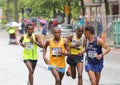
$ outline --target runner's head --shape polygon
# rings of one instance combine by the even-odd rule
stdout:
[[[88,38],[92,35],[94,35],[94,27],[90,25],[86,26],[85,29],[84,34],[86,38]]]
[[[32,24],[28,24],[26,28],[27,29],[27,33],[30,34],[34,33],[33,32],[33,25]]]
[[[82,35],[84,30],[83,27],[84,26],[77,26],[77,28],[76,32],[77,36],[81,36]]]
[[[55,39],[58,39],[56,40],[60,39],[61,33],[61,31],[59,27],[54,27],[52,32]]]

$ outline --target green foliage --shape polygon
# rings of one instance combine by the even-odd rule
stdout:
[[[71,5],[71,12],[72,16],[77,17],[78,17],[80,13],[81,7],[78,6],[78,4],[79,0],[18,0],[18,12],[21,16],[20,12],[21,14],[21,8],[24,8],[26,12],[27,7],[28,8],[31,8],[32,9],[32,13],[31,11],[30,16],[52,16],[53,14],[53,9],[55,8],[56,10],[60,10],[63,14],[64,12],[64,8],[66,4],[66,1],[69,1]],[[7,0],[0,0],[0,4],[5,10],[6,8],[6,11],[10,11],[12,16],[13,14],[14,16],[14,0],[10,0],[10,6],[9,10],[6,6]],[[2,3],[4,4],[1,5],[1,3]]]

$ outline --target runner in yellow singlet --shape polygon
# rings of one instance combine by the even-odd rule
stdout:
[[[84,39],[83,30],[83,26],[78,26],[75,34],[72,35],[74,36],[71,36],[68,38],[69,40],[71,55],[69,57],[68,55],[67,62],[70,66],[68,69],[67,73],[68,77],[70,74],[72,78],[75,79],[76,77],[76,70],[77,68],[78,76],[78,85],[82,85],[82,78],[83,64],[83,55],[79,55],[79,52],[82,51],[82,50],[84,46],[84,42],[83,44]]]
[[[33,24],[28,24],[27,27],[27,33],[22,36],[21,37],[19,41],[20,45],[23,47],[24,47],[23,55],[24,63],[25,63],[27,68],[28,68],[29,72],[28,79],[29,77],[29,82],[28,80],[29,85],[33,85],[33,75],[36,65],[38,59],[37,50],[37,46],[41,47],[42,49],[43,46],[40,38],[39,35],[38,35],[34,33],[33,34],[33,29],[34,29],[32,25]]]
[[[67,39],[63,38],[60,37],[61,33],[61,32],[60,28],[56,27],[54,28],[53,29],[53,35],[54,37],[49,40],[46,41],[43,49],[43,58],[45,62],[45,63],[49,65],[48,69],[51,70],[52,73],[55,79],[55,85],[62,85],[62,80],[64,75],[66,64],[65,60],[65,56],[70,54],[69,44],[68,43]],[[50,56],[49,61],[46,56],[47,49],[48,45],[50,48]]]

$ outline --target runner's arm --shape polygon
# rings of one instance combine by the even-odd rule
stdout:
[[[49,45],[50,41],[48,40],[46,40],[43,48],[43,58],[46,64],[49,64],[49,60],[46,58],[47,48]]]
[[[85,53],[86,51],[86,45],[87,41],[85,37],[83,40],[83,47],[82,51],[79,52],[79,55],[81,55]]]
[[[62,54],[66,56],[70,55],[70,51],[69,42],[67,39],[64,39],[64,46],[67,52],[63,53]]]
[[[109,53],[110,49],[111,50],[110,48],[102,39],[98,38],[97,40],[98,44],[99,45],[103,47],[105,49],[101,55],[103,56],[108,53]]]
[[[22,35],[19,41],[19,42],[22,47],[26,47],[25,46],[23,43],[24,37]]]
[[[39,35],[35,35],[36,39],[36,42],[34,42],[35,44],[42,48],[43,48],[43,45]]]

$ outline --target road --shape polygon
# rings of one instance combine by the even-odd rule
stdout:
[[[27,77],[28,73],[27,69],[24,64],[22,58],[22,52],[23,48],[19,45],[9,45],[8,42],[9,40],[7,32],[5,30],[1,30],[0,33],[0,85],[27,85]],[[120,85],[120,55],[120,49],[116,49],[112,48],[112,51],[108,54],[105,57],[104,68],[102,72],[101,80],[100,81],[100,85]],[[46,66],[42,58],[42,52],[39,51],[41,50],[40,48],[38,49],[39,57],[38,63],[37,65],[34,76],[34,85],[54,85],[54,79],[50,71],[47,70],[47,64]],[[77,85],[77,79],[74,79],[74,80],[70,77],[68,77],[65,75],[62,82],[63,84],[61,85]],[[83,76],[83,85],[90,85],[89,79],[84,69]],[[49,55],[49,53],[46,54]],[[68,68],[68,65],[67,66]]]

